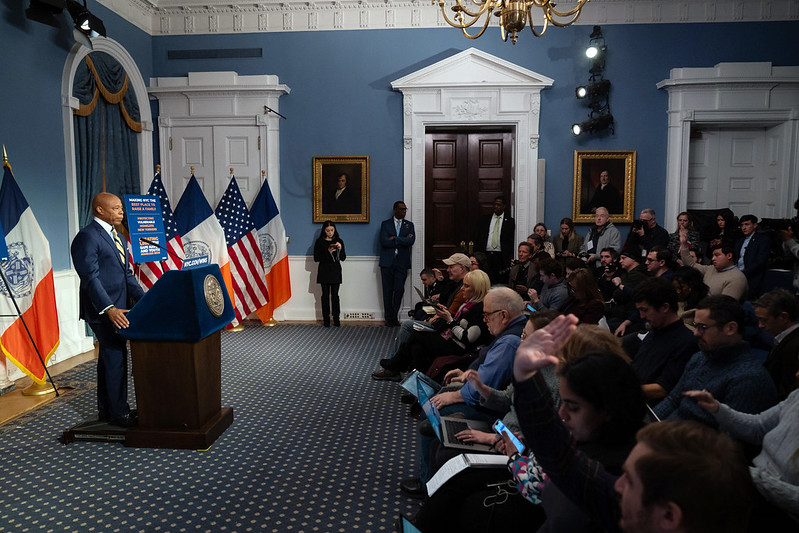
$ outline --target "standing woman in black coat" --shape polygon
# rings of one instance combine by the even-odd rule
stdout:
[[[342,279],[341,261],[347,259],[343,241],[338,234],[335,224],[330,220],[323,222],[321,233],[314,244],[314,261],[319,263],[317,282],[322,285],[322,295],[321,304],[324,327],[330,327],[330,301],[332,296],[332,304],[333,326],[340,327],[340,302],[338,292]]]

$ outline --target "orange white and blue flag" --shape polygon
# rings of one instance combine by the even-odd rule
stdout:
[[[44,384],[46,375],[45,366],[59,345],[59,330],[53,274],[49,243],[40,228],[29,205],[14,179],[10,166],[4,162],[4,174],[0,192],[0,224],[4,228],[8,257],[0,263],[0,267],[8,284],[0,282],[0,348],[5,356],[37,383]],[[35,344],[35,350],[31,338]]]
[[[174,213],[178,231],[181,236],[185,255],[182,269],[211,264],[218,264],[231,301],[235,306],[235,299],[232,282],[227,248],[224,231],[204,195],[194,175],[192,175],[175,209]]]
[[[274,310],[289,300],[291,296],[291,291],[286,233],[275,201],[269,187],[268,181],[264,180],[260,190],[250,209],[250,215],[257,232],[263,260],[266,280],[269,293],[269,301],[267,305],[256,311],[262,322],[266,322],[273,318]]]

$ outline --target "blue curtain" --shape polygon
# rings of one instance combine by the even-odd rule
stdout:
[[[74,111],[74,125],[77,174],[78,208],[81,228],[92,220],[91,201],[95,194],[102,191],[113,193],[121,198],[126,194],[140,194],[137,137],[141,132],[140,113],[135,96],[123,67],[111,56],[102,52],[91,52],[77,68],[72,94],[80,101],[80,108]]]

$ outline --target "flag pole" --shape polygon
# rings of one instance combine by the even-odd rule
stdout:
[[[59,395],[58,390],[39,350],[34,340],[26,322],[23,316],[2,268],[0,268],[0,277],[16,310],[18,317],[21,321],[29,338],[50,382],[53,391],[57,398]],[[2,146],[2,156],[3,166],[7,166],[11,169],[8,159],[5,145]],[[37,391],[33,394],[47,394],[52,391],[47,390],[45,391]],[[8,262],[6,259],[1,262]]]

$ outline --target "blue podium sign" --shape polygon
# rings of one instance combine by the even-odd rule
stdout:
[[[167,244],[159,198],[154,195],[125,195],[125,203],[131,246],[133,253],[133,262],[138,263],[168,260]]]

